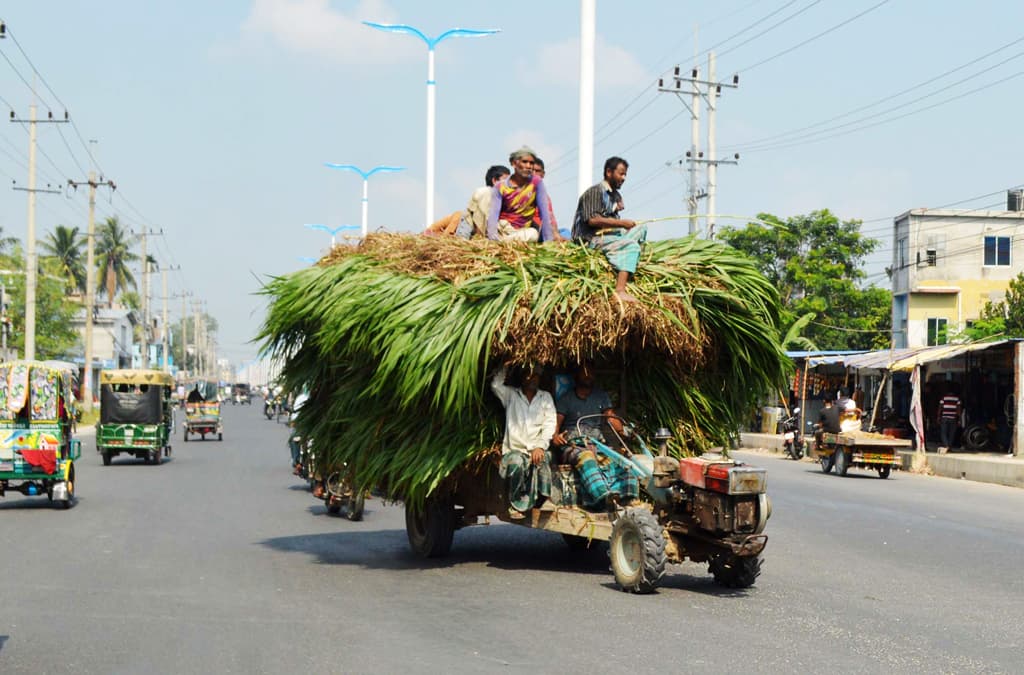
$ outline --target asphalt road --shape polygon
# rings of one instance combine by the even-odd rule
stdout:
[[[451,557],[425,563],[407,552],[402,509],[370,500],[363,523],[327,515],[287,468],[286,427],[264,420],[257,405],[225,409],[225,441],[185,442],[175,435],[173,458],[158,468],[123,458],[105,468],[87,437],[78,469],[79,503],[70,511],[53,510],[44,499],[10,495],[0,502],[0,539],[3,543],[0,589],[0,673],[26,673],[563,672],[829,672],[833,673],[1024,672],[1023,490],[898,473],[885,482],[855,469],[848,478],[821,475],[815,465],[750,454],[743,458],[767,467],[774,509],[762,577],[753,589],[732,591],[716,588],[703,565],[679,565],[654,596],[633,596],[616,591],[605,561],[582,563],[571,559],[559,537],[502,524],[459,531]]]

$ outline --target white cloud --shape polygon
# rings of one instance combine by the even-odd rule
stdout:
[[[249,14],[241,26],[241,38],[246,42],[269,41],[297,54],[326,59],[336,63],[356,65],[394,63],[416,57],[422,59],[425,47],[411,36],[385,34],[362,24],[363,19],[383,23],[397,23],[397,13],[383,0],[364,0],[348,14],[331,8],[329,0],[253,0]]]
[[[550,44],[540,48],[535,62],[529,67],[522,70],[523,81],[561,86],[579,86],[579,38],[571,38],[560,43]],[[597,88],[633,86],[648,81],[653,81],[654,77],[643,67],[633,54],[624,48],[610,43],[599,35],[595,44],[595,61]]]

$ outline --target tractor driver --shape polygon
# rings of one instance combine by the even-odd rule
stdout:
[[[628,503],[639,498],[639,486],[637,478],[627,469],[611,462],[607,457],[598,454],[588,440],[584,446],[571,443],[577,436],[577,425],[585,437],[604,442],[601,426],[606,421],[615,433],[621,435],[623,430],[622,423],[616,416],[607,393],[596,385],[591,367],[585,364],[578,367],[574,375],[574,386],[561,397],[556,405],[557,417],[556,433],[552,440],[562,453],[561,461],[576,468],[584,493],[584,505],[589,506],[599,506],[608,499],[618,499]],[[600,418],[580,419],[601,414]]]

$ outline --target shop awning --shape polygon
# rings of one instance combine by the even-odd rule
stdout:
[[[851,368],[863,370],[886,370],[890,369],[890,364],[912,356],[930,347],[919,347],[917,348],[908,348],[879,350],[851,356],[844,362],[847,368]]]
[[[787,356],[795,360],[806,360],[809,367],[815,367],[821,365],[828,365],[841,364],[845,363],[847,359],[855,355],[863,354],[863,351],[786,351]]]
[[[894,361],[889,368],[893,371],[912,371],[915,366],[956,357],[971,352],[984,350],[1010,342],[1010,340],[997,340],[997,341],[937,346],[924,349],[904,358]]]

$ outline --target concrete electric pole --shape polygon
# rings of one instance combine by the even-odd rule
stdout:
[[[705,237],[714,238],[714,217],[717,182],[717,165],[738,163],[739,155],[730,160],[716,159],[716,125],[717,99],[723,87],[738,88],[738,75],[734,76],[731,82],[715,82],[715,53],[708,53],[708,80],[699,79],[699,69],[694,65],[688,77],[681,76],[681,67],[676,66],[672,78],[673,86],[665,86],[664,79],[659,79],[658,91],[675,94],[691,114],[691,138],[690,149],[685,154],[689,169],[689,187],[688,208],[690,217],[690,235],[698,234],[697,217],[699,199],[708,198]],[[700,118],[700,100],[703,96],[707,105],[708,121],[708,156],[699,150]],[[697,183],[697,167],[700,163],[707,166],[707,186],[702,190]],[[688,94],[689,102],[683,97]],[[683,83],[688,85],[684,90]]]
[[[35,360],[36,301],[38,274],[35,227],[35,201],[37,192],[62,194],[60,189],[36,188],[37,123],[67,123],[69,119],[66,111],[63,119],[54,119],[52,112],[48,112],[48,118],[44,120],[37,120],[37,105],[33,102],[30,106],[29,120],[17,118],[14,112],[10,112],[10,121],[14,123],[29,123],[29,149],[28,182],[27,188],[15,187],[13,189],[28,192],[26,251],[25,315],[24,354],[25,360]]]
[[[97,182],[95,171],[90,171],[87,181],[83,182],[68,181],[68,185],[76,189],[81,185],[89,185],[89,204],[87,234],[87,256],[86,267],[84,359],[83,381],[81,387],[81,394],[84,412],[91,412],[93,401],[92,389],[93,331],[95,304],[96,283],[95,242],[95,200],[97,187],[103,185],[115,191],[116,187],[113,181]]]

